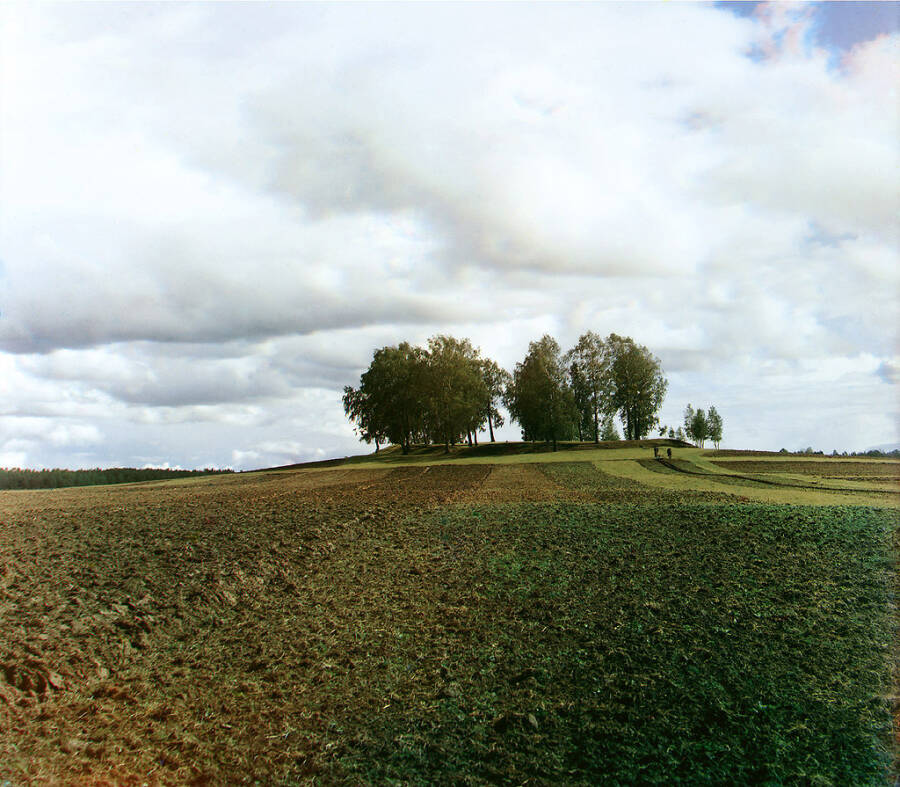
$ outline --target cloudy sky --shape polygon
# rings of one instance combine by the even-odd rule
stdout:
[[[898,4],[706,4],[649,2],[578,4],[49,3],[0,5],[0,466],[228,466],[243,469],[364,452],[341,413],[341,388],[357,382],[376,347],[447,333],[468,338],[509,369],[545,331],[567,348],[586,330],[630,335],[660,357],[670,385],[661,420],[677,424],[687,402],[721,411],[728,447],[859,450],[900,440],[898,161]]]

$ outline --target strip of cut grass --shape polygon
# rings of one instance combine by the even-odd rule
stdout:
[[[757,484],[724,483],[713,474],[691,474],[650,470],[639,461],[605,462],[603,467],[608,473],[636,480],[648,486],[687,492],[693,490],[729,492],[739,500],[796,505],[858,505],[897,509],[900,505],[899,495],[882,493],[870,494],[853,489],[831,492],[822,490],[785,487]]]
[[[466,446],[455,446],[446,454],[441,447],[417,448],[407,455],[394,448],[333,461],[255,471],[263,473],[282,472],[294,472],[301,468],[304,472],[332,469],[336,466],[348,468],[377,466],[390,467],[415,465],[458,464],[521,464],[583,461],[596,462],[617,461],[651,457],[654,442],[663,445],[672,441],[649,441],[619,441],[603,443],[598,447],[590,443],[571,444],[559,443],[560,450],[553,452],[551,446],[539,443],[533,446],[529,443],[507,443],[485,444],[470,448]],[[698,456],[702,450],[677,444],[672,450],[678,455]]]
[[[659,461],[647,459],[638,461],[646,468],[658,472],[684,473],[704,476],[717,483],[754,488],[775,487],[829,492],[841,495],[854,492],[861,493],[870,497],[900,500],[900,492],[895,485],[881,485],[874,483],[864,483],[827,479],[818,479],[805,475],[793,477],[783,473],[730,473],[705,459],[698,458]]]
[[[679,502],[718,501],[728,499],[725,495],[699,490],[686,490],[676,493],[656,487],[645,485],[636,480],[605,472],[611,463],[564,462],[542,464],[538,466],[542,473],[561,486],[577,491],[586,499],[597,502],[642,504],[668,502],[672,503]]]

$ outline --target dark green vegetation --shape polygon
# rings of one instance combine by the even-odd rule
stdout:
[[[893,520],[882,511],[731,506],[617,507],[516,505],[452,510],[412,524],[410,533],[441,566],[450,557],[453,571],[440,570],[438,586],[421,590],[429,626],[399,633],[394,672],[385,674],[382,692],[398,698],[363,725],[343,719],[352,740],[340,762],[374,784],[398,780],[426,783],[471,782],[570,784],[883,784],[889,721],[880,695],[889,680],[886,666],[891,634],[887,615],[888,537]],[[430,573],[435,567],[424,560],[420,570]]]
[[[343,408],[362,440],[377,447],[391,442],[408,455],[413,444],[443,444],[445,451],[465,439],[471,446],[486,425],[493,443],[493,428],[504,423],[498,406],[501,401],[522,430],[523,441],[544,441],[555,448],[560,440],[618,440],[612,419],[617,413],[624,424],[626,439],[641,439],[655,427],[667,386],[659,360],[632,339],[611,334],[605,340],[590,331],[566,354],[549,334],[530,344],[526,357],[510,374],[485,357],[469,341],[441,335],[430,338],[426,349],[405,343],[375,350],[371,364],[361,377],[359,388],[344,387]]]
[[[684,413],[684,426],[678,430],[685,438],[694,442],[703,449],[706,439],[712,440],[717,450],[723,435],[723,419],[714,406],[710,406],[707,413],[701,408],[695,411],[690,403],[686,407]],[[672,437],[676,436],[673,431]]]
[[[37,470],[0,468],[0,489],[43,489],[67,487],[142,482],[213,474],[233,471],[212,469],[198,470],[176,470],[152,468],[116,468],[77,470],[54,469],[50,470]]]
[[[440,463],[417,456],[411,466],[379,463],[194,479],[159,485],[2,494],[0,513],[0,782],[43,784],[487,784],[884,784],[889,765],[892,683],[897,510],[862,506],[799,506],[740,502],[743,495],[769,494],[768,487],[721,486],[717,492],[652,486],[700,476],[646,472],[637,464],[648,449],[509,456],[506,463]],[[622,475],[620,465],[645,473],[647,484]],[[815,492],[840,503],[838,493]]]

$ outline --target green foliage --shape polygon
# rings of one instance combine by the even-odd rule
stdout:
[[[708,436],[713,442],[717,450],[722,439],[723,429],[723,419],[714,406],[710,405],[707,415]]]
[[[850,452],[852,453],[843,452],[843,456],[857,456],[875,458],[900,458],[900,449],[893,449],[888,451],[884,451],[879,449],[870,449],[863,452]]]
[[[578,415],[574,395],[567,379],[567,372],[558,343],[548,334],[530,344],[528,353],[523,362],[517,364],[505,398],[506,405],[511,415],[522,426],[523,440],[543,440],[554,445],[560,440],[569,440],[576,436]]]
[[[616,441],[620,440],[620,436],[617,430],[612,417],[607,417],[603,419],[602,428],[600,435],[600,441]]]
[[[402,446],[403,453],[408,453],[414,438],[425,430],[426,374],[426,356],[421,349],[404,342],[399,345],[381,348],[375,351],[371,364],[361,377],[359,389],[345,388],[343,401],[345,413],[357,424],[357,432],[364,441],[389,442]]]
[[[377,451],[381,443],[400,445],[404,454],[408,454],[413,443],[443,443],[447,449],[488,424],[493,441],[493,427],[503,425],[503,416],[496,408],[509,376],[494,361],[483,358],[469,340],[439,335],[429,338],[427,350],[405,343],[376,350],[369,368],[362,374],[359,388],[344,387],[343,408],[362,440],[375,443]]]
[[[611,367],[612,359],[609,344],[594,332],[588,331],[580,337],[576,346],[566,353],[565,360],[568,365],[571,385],[580,417],[578,421],[579,431],[579,439],[585,439],[588,435],[597,443],[600,439],[600,422],[604,414],[610,412],[612,390]]]
[[[586,379],[580,367],[576,362],[569,365],[569,381],[578,415],[576,419],[576,425],[579,441],[583,441],[588,437],[593,440],[597,434],[594,424],[590,393]]]
[[[371,365],[362,375],[359,388],[344,387],[343,408],[362,440],[375,443],[377,450],[384,441],[400,445],[405,455],[414,442],[442,442],[447,448],[465,436],[475,434],[486,425],[494,442],[494,427],[504,424],[498,405],[502,401],[522,429],[523,439],[557,444],[558,440],[591,440],[614,439],[610,418],[618,413],[625,427],[626,439],[641,439],[654,427],[667,387],[658,359],[631,339],[611,334],[605,339],[587,331],[564,357],[556,340],[547,335],[529,345],[528,354],[511,375],[491,360],[482,358],[469,341],[446,336],[431,337],[427,350],[404,343],[376,350]]]
[[[660,362],[645,347],[637,345],[631,338],[611,334],[605,339],[590,331],[581,336],[575,347],[566,354],[572,388],[580,416],[578,423],[580,440],[589,434],[595,442],[600,440],[601,422],[619,412],[625,427],[626,439],[640,439],[647,435],[658,422],[656,414],[662,403],[668,383],[662,375]]]
[[[721,417],[714,406],[710,406],[707,413],[702,408],[695,411],[690,403],[686,407],[684,413],[684,429],[686,437],[702,448],[707,439],[713,440],[717,449],[722,438],[723,422]]]
[[[486,397],[484,402],[483,415],[487,422],[489,430],[491,442],[495,441],[493,429],[504,425],[504,417],[498,408],[505,391],[511,380],[511,375],[494,361],[489,359],[482,359],[481,364],[481,371],[486,393]]]
[[[637,344],[630,338],[610,334],[607,340],[612,359],[610,370],[612,381],[611,404],[619,413],[625,427],[625,439],[641,439],[651,431],[658,421],[656,414],[661,406],[669,383],[663,378],[660,360],[652,355],[646,347]]]
[[[684,410],[683,419],[683,434],[687,439],[692,441],[695,439],[693,433],[693,424],[695,416],[695,412],[691,404],[689,402]]]
[[[709,435],[709,426],[705,411],[700,407],[694,414],[691,426],[691,431],[693,438],[698,444],[703,449],[705,441]]]
[[[452,337],[440,335],[429,339],[426,360],[427,375],[425,379],[428,424],[430,433],[449,450],[450,444],[456,442],[462,435],[478,429],[485,417],[490,401],[490,393],[485,381],[484,371],[479,353],[467,339],[459,340]]]

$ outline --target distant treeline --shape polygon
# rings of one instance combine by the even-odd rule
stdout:
[[[0,489],[44,489],[66,487],[126,483],[170,479],[190,476],[229,473],[234,471],[208,468],[201,470],[178,470],[151,468],[138,469],[134,468],[118,468],[75,470],[58,469],[46,470],[36,470],[12,468],[6,469],[0,467]]]
[[[855,457],[878,458],[900,458],[900,449],[893,449],[889,451],[885,451],[878,449],[872,449],[862,452],[838,452],[835,448],[829,456],[834,457]],[[794,453],[806,455],[817,455],[826,456],[825,452],[820,450],[814,450],[811,446],[805,449]],[[783,454],[792,453],[785,448],[781,448],[779,453]]]

